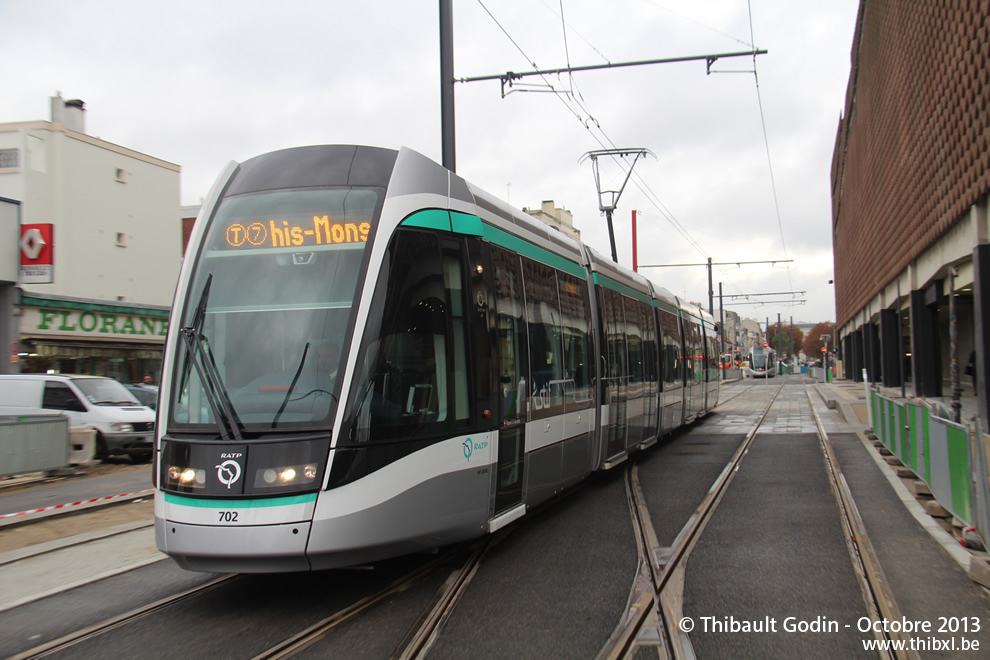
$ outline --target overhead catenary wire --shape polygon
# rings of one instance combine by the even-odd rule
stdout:
[[[758,104],[770,179],[771,188],[782,249],[785,257],[787,257],[787,251],[779,202],[776,187],[768,136],[757,70],[755,54],[753,60],[753,72],[756,95]],[[751,41],[755,41],[752,14],[751,0],[747,0],[748,15]],[[789,285],[793,288],[789,266],[787,272]]]
[[[553,7],[545,0],[541,0],[542,4],[552,13],[558,16],[562,21],[564,26],[579,37],[585,44],[607,63],[611,63],[611,60],[607,57],[593,44],[571,25],[564,20],[562,7],[560,14],[557,14]]]
[[[681,19],[699,26],[737,42],[749,48],[753,48],[752,33],[751,29],[751,42],[749,43],[735,36],[694,19],[688,16],[679,13],[652,0],[644,0],[649,4],[661,10],[669,13]]]
[[[560,0],[560,14],[569,82],[569,89],[558,89],[544,72],[538,73],[546,87],[584,127],[595,141],[604,149],[618,149],[617,145],[608,135],[588,107],[583,97],[576,91],[567,42],[567,25],[563,10],[563,4]],[[649,184],[637,172],[632,172],[630,181],[646,196],[647,200],[679,235],[695,250],[704,257],[711,258],[708,253],[663,203]],[[756,55],[760,52],[755,50],[751,53],[754,60],[753,71],[756,87],[765,147],[770,168],[771,186],[782,244],[784,240],[782,222],[773,174],[765,121],[755,64]],[[531,66],[538,71],[539,67],[481,0],[477,0],[481,7]],[[733,280],[726,270],[719,269],[734,290],[743,291]],[[610,156],[622,172],[628,174],[625,163],[615,156]],[[755,42],[753,35],[752,13],[750,8],[749,17],[751,42]],[[606,62],[612,62],[582,37]],[[790,287],[791,277],[788,267],[788,280]],[[732,37],[737,41],[750,46],[746,42]],[[786,245],[783,246],[786,257]]]
[[[540,76],[551,90],[556,91],[555,95],[571,113],[575,115],[596,142],[604,149],[617,149],[616,145],[607,134],[598,121],[584,104],[577,101],[571,91],[564,92],[565,96],[570,99],[583,110],[588,119],[584,119],[578,111],[568,103],[564,96],[541,74]],[[688,244],[706,258],[711,257],[702,246],[663,204],[659,197],[642,177],[637,174],[632,179],[634,184],[647,198],[660,214]],[[536,69],[539,69],[535,62],[509,34],[507,30],[484,4],[483,0],[478,0],[479,4],[525,59]],[[613,154],[612,159],[624,174],[628,173],[623,163]],[[602,137],[597,136],[591,125],[593,124]],[[739,287],[733,283],[733,287],[740,291]],[[565,20],[561,14],[562,23]]]

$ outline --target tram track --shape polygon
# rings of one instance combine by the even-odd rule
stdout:
[[[496,535],[487,537],[481,542],[477,543],[466,562],[457,570],[452,573],[440,588],[431,604],[399,645],[391,657],[394,660],[411,660],[425,657],[435,642],[443,626],[449,618],[478,570],[485,555],[504,535],[496,532]]]
[[[639,559],[637,572],[624,614],[597,658],[629,658],[646,648],[656,648],[661,658],[695,658],[689,636],[677,627],[681,618],[686,562],[718,506],[784,387],[781,381],[761,413],[668,548],[658,542],[639,477],[638,460],[631,461],[624,474],[626,498],[634,527]],[[425,658],[475,576],[487,552],[502,539],[502,532],[443,551],[436,558],[401,576],[383,588],[344,607],[253,657],[258,658],[289,658],[310,648],[310,655],[347,624],[432,576],[439,583],[438,571],[452,570],[433,598],[422,607],[422,613],[390,655],[394,658]],[[813,415],[826,468],[840,514],[847,544],[872,620],[895,619],[900,617],[868,538],[807,386],[802,385]],[[15,659],[46,657],[202,594],[241,576],[232,575],[222,577],[15,655]],[[918,657],[910,654],[900,654],[887,657]]]
[[[695,658],[688,634],[679,630],[677,624],[680,617],[684,570],[687,559],[727,488],[763,422],[783,388],[782,381],[751,430],[747,434],[669,548],[661,547],[655,534],[640,483],[635,462],[628,467],[625,476],[627,493],[639,554],[639,568],[630,596],[627,612],[597,656],[597,660],[612,660],[633,656],[638,647],[644,645],[657,646],[662,657]]]
[[[393,653],[394,658],[422,658],[426,655],[476,573],[487,551],[499,542],[511,530],[507,529],[470,543],[457,545],[442,551],[437,557],[399,577],[375,593],[359,599],[254,656],[255,660],[272,660],[292,657],[324,640],[350,622],[390,599],[408,590],[461,557],[466,557],[462,564],[453,570]],[[7,660],[27,660],[47,657],[67,651],[84,642],[119,629],[218,588],[246,577],[237,573],[217,577],[202,584],[75,631],[7,658]]]
[[[383,589],[329,616],[255,656],[253,660],[280,660],[293,657],[325,639],[342,626],[387,600],[409,589],[441,569],[459,555],[468,554],[467,559],[449,575],[417,621],[409,630],[390,657],[406,659],[425,657],[444,624],[456,607],[457,603],[478,569],[487,551],[503,537],[503,533],[497,533],[445,553],[427,564],[399,578]]]
[[[48,642],[7,658],[7,660],[27,660],[46,657],[68,649],[83,642],[127,625],[162,610],[210,591],[225,583],[241,577],[237,575],[223,575],[202,584],[98,623],[80,629]]]
[[[601,660],[633,657],[642,647],[656,647],[661,658],[691,659],[696,657],[688,634],[679,628],[686,562],[783,388],[783,381],[761,414],[670,547],[662,547],[657,540],[639,480],[637,464],[629,465],[625,476],[627,497],[639,554],[639,567],[631,590],[626,613],[597,657]],[[807,385],[802,384],[813,418],[827,476],[835,501],[851,562],[871,621],[900,620],[902,616],[834,452]],[[909,636],[895,632],[884,632],[884,626],[875,625],[873,629],[878,640],[906,640]],[[917,651],[900,650],[880,653],[883,658],[919,658]]]
[[[883,620],[892,621],[902,620],[901,613],[868,534],[860,514],[818,413],[808,387],[804,384],[804,389],[817,429],[818,438],[825,462],[829,480],[839,513],[846,542],[871,623],[876,623]],[[881,641],[907,641],[911,636],[898,631],[887,631],[885,626],[872,625],[876,638]],[[917,652],[908,648],[903,650],[879,651],[881,657],[913,660],[920,657]]]

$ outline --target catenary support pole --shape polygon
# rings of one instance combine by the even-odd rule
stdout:
[[[720,313],[720,323],[719,327],[720,333],[720,353],[719,358],[723,382],[726,378],[726,365],[723,361],[723,356],[726,352],[725,337],[725,332],[724,309],[722,299],[723,283],[719,282],[719,287]]]
[[[708,283],[709,305],[709,314],[714,316],[713,306],[712,261],[712,257],[707,257]]]
[[[452,172],[456,171],[454,84],[452,5],[452,0],[439,0],[440,62],[441,92],[442,152],[442,165]]]

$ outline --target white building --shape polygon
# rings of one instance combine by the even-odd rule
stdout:
[[[179,166],[85,134],[85,104],[53,96],[51,120],[0,124],[0,198],[18,205],[20,233],[12,239],[21,246],[18,295],[0,294],[0,325],[4,314],[17,318],[20,346],[18,364],[6,365],[8,370],[96,373],[136,381],[146,372],[158,374],[170,306],[182,258]],[[25,259],[39,251],[39,237],[43,243],[51,242],[50,265],[25,270]],[[33,238],[23,235],[35,225]]]
[[[544,200],[539,210],[534,210],[523,208],[522,210],[532,217],[556,228],[563,233],[580,241],[580,231],[574,228],[573,223],[573,217],[570,211],[560,208],[555,208],[553,200]]]

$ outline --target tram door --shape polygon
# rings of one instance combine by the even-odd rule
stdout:
[[[608,424],[606,460],[616,456],[626,449],[628,370],[627,366],[625,325],[623,297],[614,291],[602,287],[602,304],[605,332],[607,363],[605,377],[605,400],[608,405]]]
[[[525,430],[528,417],[530,384],[524,292],[521,274],[519,256],[492,246],[496,299],[496,321],[498,336],[499,405],[500,425],[498,444],[495,513],[500,513],[522,502],[525,471]]]

